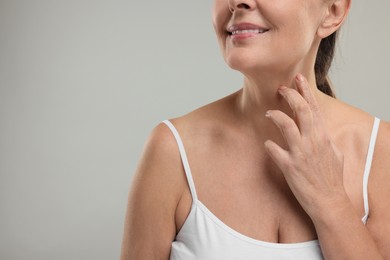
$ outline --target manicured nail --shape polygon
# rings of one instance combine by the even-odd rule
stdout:
[[[268,110],[265,115],[267,118],[271,117],[271,112],[272,111]]]
[[[296,78],[298,79],[296,80],[303,82],[304,80],[304,76],[302,74],[298,74]]]

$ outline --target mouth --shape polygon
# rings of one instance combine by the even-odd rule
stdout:
[[[231,35],[249,34],[261,34],[266,32],[270,30],[267,29],[247,29],[243,30],[236,30],[229,32],[231,31],[227,31],[228,34]]]
[[[226,31],[227,34],[234,37],[237,36],[252,36],[265,33],[269,31],[269,29],[258,25],[247,23],[239,23],[241,24],[236,24],[228,27]]]

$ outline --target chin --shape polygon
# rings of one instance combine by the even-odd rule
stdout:
[[[246,52],[240,51],[234,52],[234,51],[225,56],[225,61],[230,68],[234,70],[239,71],[245,75],[257,75],[265,73],[267,75],[274,74],[275,72],[279,74],[280,73],[289,74],[289,72],[294,71],[299,67],[302,67],[305,59],[302,55],[271,55],[268,53],[259,53],[255,56],[253,52]]]
[[[262,72],[280,71],[280,72],[288,70],[290,66],[286,66],[286,61],[285,63],[278,61],[274,60],[260,59],[246,58],[242,56],[237,57],[227,57],[225,60],[228,66],[232,69],[240,72],[245,75],[258,74]]]
[[[253,53],[251,54],[247,54],[242,52],[240,53],[231,53],[225,57],[225,61],[229,67],[233,69],[233,70],[244,71],[256,67],[258,67],[259,63],[259,61],[258,57],[253,57]]]

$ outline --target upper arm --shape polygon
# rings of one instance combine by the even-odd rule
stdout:
[[[174,138],[168,127],[161,122],[153,131],[148,139],[133,179],[129,195],[122,248],[121,260],[140,259],[169,259],[171,244],[174,239],[176,234],[175,217],[175,213],[178,202],[185,186],[185,180],[181,164],[179,152]]]
[[[367,226],[381,252],[385,259],[390,259],[390,123],[382,121],[378,134],[372,167],[369,182],[368,192],[369,196],[370,215],[367,224]]]

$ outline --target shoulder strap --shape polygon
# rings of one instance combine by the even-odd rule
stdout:
[[[169,127],[173,134],[175,138],[178,145],[179,150],[182,162],[185,172],[189,186],[193,201],[197,201],[197,196],[194,182],[192,176],[190,167],[188,161],[187,157],[182,140],[178,132],[172,123],[168,120],[164,120],[163,123],[164,123]]]
[[[379,119],[375,117],[375,118],[372,130],[371,135],[368,151],[367,155],[365,168],[363,178],[363,195],[364,205],[365,215],[362,219],[365,224],[367,220],[369,213],[368,192],[368,180],[371,168],[374,151],[377,136],[379,127],[380,119]]]

